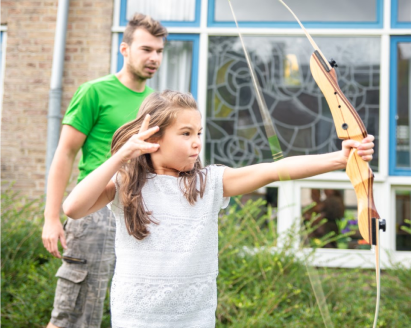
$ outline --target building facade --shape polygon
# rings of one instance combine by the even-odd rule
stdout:
[[[85,81],[118,71],[123,64],[118,49],[127,20],[138,10],[164,22],[170,32],[161,70],[149,84],[159,91],[168,88],[191,92],[196,98],[203,116],[205,129],[202,159],[206,164],[218,163],[236,167],[271,160],[270,150],[244,54],[227,0],[162,0],[148,1],[126,0],[71,0],[70,4],[63,86],[62,115],[77,87]],[[304,24],[326,57],[336,61],[339,86],[358,112],[368,131],[376,137],[375,157],[370,164],[375,176],[374,195],[378,212],[387,222],[387,231],[381,235],[383,263],[411,261],[411,237],[401,228],[409,226],[411,208],[411,3],[407,0],[326,1],[287,0],[288,4]],[[323,153],[338,150],[340,145],[328,105],[310,73],[309,62],[313,49],[303,32],[292,16],[280,2],[264,0],[232,0],[232,4],[240,25],[242,33],[285,156]],[[2,27],[4,91],[2,113],[2,180],[9,183],[15,181],[13,187],[33,197],[44,193],[47,123],[47,106],[57,5],[56,1],[2,1]],[[279,232],[286,231],[301,214],[302,208],[316,200],[325,216],[338,224],[338,233],[350,230],[356,234],[330,246],[339,250],[323,249],[319,253],[318,264],[337,266],[373,266],[373,256],[362,243],[354,222],[357,215],[356,196],[345,172],[334,172],[305,180],[278,182],[258,191],[257,196],[264,197],[277,208],[277,227]]]

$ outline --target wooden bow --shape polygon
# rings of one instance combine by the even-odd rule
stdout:
[[[335,125],[337,134],[339,138],[344,140],[351,139],[361,142],[367,135],[366,129],[360,117],[338,85],[337,76],[334,67],[337,66],[335,61],[328,62],[326,58],[298,18],[286,4],[281,0],[279,0],[291,13],[299,24],[315,50],[310,59],[310,68],[314,79],[324,95],[330,108]],[[359,156],[356,149],[352,149],[347,162],[346,172],[355,190],[358,206],[358,224],[361,235],[367,243],[375,246],[376,262],[376,278],[377,288],[376,307],[373,328],[376,328],[378,317],[380,294],[380,244],[379,229],[385,230],[385,220],[381,220],[374,204],[373,191],[373,185],[374,175],[368,164]],[[239,34],[240,40],[247,60],[257,97],[257,99],[274,160],[282,159],[282,152],[267,108],[242,38],[234,12],[230,0],[228,0]],[[325,325],[328,320],[324,319]],[[288,180],[286,176],[283,180]]]
[[[282,0],[279,0],[291,13],[297,21],[301,27],[315,50],[310,59],[310,69],[314,79],[324,95],[331,111],[335,125],[338,137],[343,140],[352,139],[359,142],[367,136],[367,132],[363,122],[357,112],[343,93],[338,84],[337,77],[334,67],[337,67],[335,60],[328,61],[296,15],[292,11]],[[374,203],[373,192],[373,185],[374,175],[368,164],[358,155],[357,150],[353,148],[350,153],[347,163],[346,172],[355,190],[358,206],[358,224],[361,235],[367,243],[375,246],[376,262],[376,276],[377,290],[376,307],[373,328],[377,325],[380,295],[380,244],[379,229],[385,230],[385,220],[381,220]]]

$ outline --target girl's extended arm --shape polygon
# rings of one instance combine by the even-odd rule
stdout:
[[[223,178],[224,192],[224,197],[234,196],[249,193],[272,182],[282,180],[292,180],[305,178],[328,172],[345,168],[350,151],[354,147],[358,149],[358,154],[366,161],[371,161],[373,152],[373,143],[374,137],[371,134],[360,143],[353,140],[347,140],[343,142],[343,146],[341,151],[318,155],[310,155],[289,157],[274,163],[264,163],[236,169],[228,168],[225,169]]]
[[[64,202],[63,207],[64,213],[71,218],[78,219],[96,211],[103,207],[113,200],[115,195],[115,187],[114,183],[111,179],[125,161],[140,156],[141,154],[154,152],[158,150],[159,145],[143,141],[158,131],[158,127],[147,129],[149,125],[149,116],[148,114],[143,123],[139,133],[131,137],[124,145],[121,149],[103,164],[92,172],[76,186]]]

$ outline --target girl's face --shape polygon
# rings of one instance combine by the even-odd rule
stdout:
[[[178,172],[188,171],[192,170],[201,150],[201,139],[202,125],[200,112],[195,109],[185,109],[179,111],[175,120],[164,132],[163,137],[156,142],[160,145],[159,151],[151,154],[151,157],[155,172],[159,174],[178,176]]]

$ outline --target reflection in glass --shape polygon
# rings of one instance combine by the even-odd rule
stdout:
[[[249,36],[244,39],[261,86],[263,95],[277,132],[284,155],[288,156],[323,153],[339,150],[342,142],[337,138],[333,119],[325,98],[313,79],[309,67],[310,57],[313,51],[311,46],[305,37],[285,37]],[[233,167],[272,161],[271,155],[248,67],[238,37],[215,36],[209,38],[208,86],[207,97],[206,162],[222,164]],[[317,37],[316,41],[326,57],[335,59],[339,66],[336,70],[340,87],[360,115],[369,133],[377,137],[374,158],[370,165],[374,171],[378,170],[379,101],[380,57],[380,38],[365,37],[335,38]]]
[[[325,248],[354,249],[370,249],[370,247],[361,236],[358,228],[357,219],[357,202],[354,190],[348,189],[344,190],[334,189],[317,189],[301,188],[301,201],[303,213],[303,221],[306,227],[316,228],[309,234],[307,245],[316,246],[321,246]],[[327,220],[324,224],[320,224],[323,219]]]
[[[411,43],[398,43],[397,50],[397,58],[398,62],[397,67],[397,113],[396,117],[397,121],[397,149],[396,147],[397,155],[397,161],[396,166],[399,167],[407,168],[411,166],[411,147],[410,138],[411,116],[411,103],[410,99],[411,95]]]
[[[127,3],[127,15],[126,13],[127,20],[130,20],[136,12],[144,13],[144,14],[152,16],[154,19],[164,21],[195,21],[195,0],[158,0],[154,1],[150,0],[128,0]]]
[[[193,43],[192,41],[168,40],[164,50],[162,63],[157,74],[154,75],[152,79],[147,80],[147,85],[157,91],[161,91],[168,89],[184,92],[190,92],[191,84],[192,61]]]
[[[411,251],[411,190],[397,190],[396,193],[396,250],[401,251]]]
[[[345,0],[342,2],[335,2],[335,5],[331,5],[330,1],[324,0],[312,0],[308,1],[294,0],[287,0],[286,3],[295,13],[301,21],[310,22],[374,22],[377,20],[376,11],[376,4],[377,0]],[[238,21],[267,22],[294,22],[294,19],[290,13],[279,1],[265,0],[256,0],[252,1],[244,0],[234,0],[233,5]],[[225,21],[233,22],[233,20],[229,5],[227,0],[215,0],[215,8],[214,17],[216,22]]]
[[[398,22],[411,22],[411,1],[409,0],[397,0],[398,2]]]

